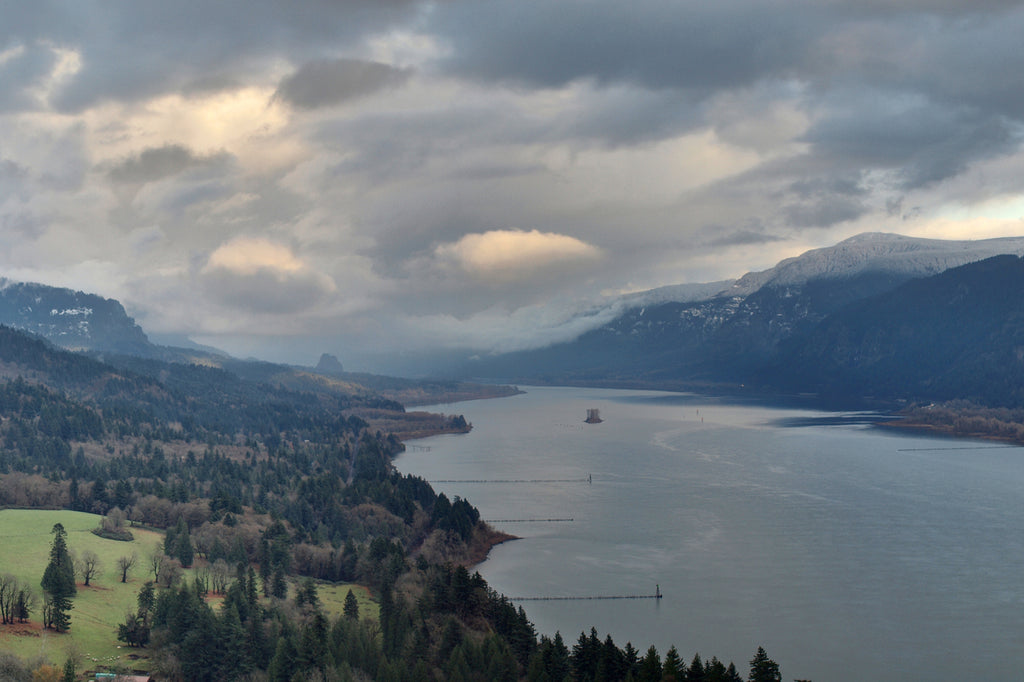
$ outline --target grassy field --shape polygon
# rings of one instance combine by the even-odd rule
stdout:
[[[163,533],[133,528],[134,541],[122,542],[100,538],[89,531],[99,525],[101,517],[87,513],[59,510],[8,510],[0,510],[0,574],[11,573],[36,590],[40,597],[40,605],[32,615],[32,624],[0,626],[0,651],[10,651],[26,662],[42,658],[60,667],[68,655],[76,656],[79,671],[114,668],[149,670],[146,649],[130,649],[116,640],[117,625],[124,621],[126,613],[135,610],[138,590],[149,578],[148,558],[163,542]],[[87,550],[95,551],[101,562],[99,573],[87,588],[80,583],[72,605],[70,633],[58,634],[41,627],[41,590],[39,584],[48,561],[53,525],[59,522],[65,527],[70,551],[78,555]],[[361,618],[378,619],[379,609],[364,586],[344,584],[320,584],[318,591],[325,612],[333,618],[342,613],[345,596],[350,588],[358,599]],[[121,583],[117,559],[135,552],[139,561],[129,574],[128,583]],[[192,571],[185,571],[185,580],[192,580]]]
[[[0,573],[11,573],[37,590],[40,596],[40,605],[33,614],[31,626],[0,626],[0,649],[10,651],[26,661],[41,657],[60,665],[69,653],[84,658],[79,669],[90,669],[98,665],[134,667],[127,648],[122,649],[116,638],[116,625],[123,621],[126,613],[135,610],[138,590],[148,577],[145,565],[146,558],[162,543],[162,534],[133,528],[133,542],[122,542],[100,538],[89,531],[98,526],[101,517],[85,513],[59,510],[0,510]],[[69,549],[76,554],[92,549],[100,558],[100,570],[87,589],[80,584],[71,613],[71,629],[69,633],[59,634],[41,628],[41,590],[39,584],[48,561],[53,525],[59,522],[65,527]],[[121,583],[116,559],[134,552],[139,558],[138,564],[129,574],[128,583]],[[147,667],[141,660],[138,667]]]

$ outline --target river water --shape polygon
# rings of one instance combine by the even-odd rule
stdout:
[[[592,626],[622,647],[629,641],[642,652],[653,644],[662,655],[673,643],[684,658],[716,656],[744,672],[759,644],[782,667],[783,679],[810,678],[817,682],[855,680],[1016,680],[1024,677],[1024,448],[911,434],[866,424],[855,415],[736,403],[699,396],[658,392],[545,387],[508,398],[434,406],[429,410],[463,414],[474,426],[472,433],[417,440],[395,461],[399,470],[437,482],[434,489],[469,499],[493,525],[522,538],[494,548],[479,570],[493,588],[511,597],[650,595],[659,585],[663,599],[521,601],[539,633],[561,632],[569,647]],[[582,424],[587,408],[599,408],[604,423]]]

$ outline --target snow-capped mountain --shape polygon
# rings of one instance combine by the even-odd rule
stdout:
[[[1003,254],[1024,256],[1024,238],[953,241],[913,238],[894,234],[870,233],[856,236],[831,247],[816,249],[783,261],[771,269],[747,274],[735,281],[661,288],[620,298],[615,302],[623,311],[615,319],[584,334],[573,341],[533,351],[510,354],[475,364],[470,371],[476,376],[491,376],[524,381],[542,378],[549,381],[617,381],[650,385],[673,385],[680,381],[745,382],[779,358],[781,345],[804,337],[825,319],[852,304],[896,290],[900,285]]]
[[[937,274],[951,268],[1003,254],[1024,255],[1024,237],[1000,238],[980,240],[945,240],[914,238],[890,233],[862,233],[832,246],[808,251],[798,256],[784,260],[768,270],[746,274],[718,293],[737,296],[746,296],[766,286],[798,286],[815,279],[834,279],[847,278],[870,272],[886,272],[909,279]]]

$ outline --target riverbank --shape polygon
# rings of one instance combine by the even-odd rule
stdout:
[[[1024,445],[1024,410],[1017,409],[980,407],[964,401],[955,402],[907,408],[895,414],[898,418],[884,424],[890,427],[934,433],[959,438],[981,439],[1016,445]]]
[[[519,537],[495,529],[487,525],[485,529],[478,529],[474,534],[473,540],[470,544],[465,564],[471,568],[485,562],[492,548],[507,542],[520,539]]]

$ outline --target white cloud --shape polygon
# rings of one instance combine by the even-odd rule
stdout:
[[[465,235],[456,242],[438,246],[434,253],[440,262],[454,263],[463,270],[479,277],[493,277],[503,280],[525,278],[550,268],[593,263],[602,258],[601,250],[576,238],[567,235],[544,232],[534,229],[529,231],[517,230],[498,230]]]
[[[331,278],[310,268],[287,247],[262,238],[238,237],[220,246],[211,253],[200,274],[205,292],[210,298],[224,305],[258,313],[287,315],[305,311],[336,291],[336,285]]]
[[[114,5],[81,0],[76,12],[42,14],[35,3],[12,4],[0,30],[0,139],[0,272],[119,297],[149,328],[254,338],[269,345],[273,334],[342,339],[371,349],[478,344],[481,351],[570,336],[598,320],[571,303],[596,292],[724,279],[869,229],[953,237],[1019,234],[1024,172],[1024,92],[1018,87],[1024,7],[1003,3],[778,3],[591,2],[585,16],[544,0],[515,3],[422,3],[412,0],[311,3],[302,13],[275,1]]]
[[[209,272],[220,268],[242,275],[252,275],[262,270],[279,273],[283,275],[303,270],[305,266],[287,247],[262,238],[238,237],[222,245],[211,253],[204,271]]]

